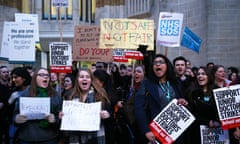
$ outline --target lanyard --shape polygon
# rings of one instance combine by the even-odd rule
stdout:
[[[165,96],[169,101],[171,97],[170,96],[170,85],[168,80],[166,83],[167,87],[165,88],[164,89],[163,83],[161,83],[159,84],[161,89],[163,92]]]

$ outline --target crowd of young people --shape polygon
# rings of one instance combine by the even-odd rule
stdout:
[[[38,68],[32,72],[28,71],[30,67],[19,67],[15,68],[10,72],[8,66],[0,66],[0,142],[7,144],[11,143],[28,144],[34,143],[43,144],[71,143],[88,144],[145,144],[149,142],[156,143],[158,141],[149,128],[149,122],[160,113],[163,108],[173,99],[177,98],[178,104],[186,106],[195,117],[195,122],[173,143],[182,144],[201,143],[200,130],[200,125],[204,125],[210,128],[217,128],[221,127],[215,100],[213,94],[213,89],[240,84],[240,80],[238,74],[238,69],[234,67],[227,69],[229,73],[224,72],[226,69],[221,65],[217,65],[213,63],[206,64],[206,66],[192,67],[190,62],[185,57],[181,56],[174,58],[172,62],[165,56],[161,54],[157,54],[149,65],[150,69],[147,76],[145,70],[145,66],[140,64],[128,65],[124,64],[118,65],[114,63],[97,62],[88,69],[82,68],[76,69],[72,74],[60,73],[51,73],[48,69],[42,68]],[[62,104],[64,100],[77,101],[85,103],[101,102],[101,111],[99,115],[101,119],[100,131],[61,131],[59,126],[64,115],[62,108]],[[41,119],[33,120],[29,120],[26,115],[20,114],[19,109],[19,97],[50,97],[50,113]],[[238,144],[240,137],[240,132],[239,128],[234,128],[229,130],[230,144]]]

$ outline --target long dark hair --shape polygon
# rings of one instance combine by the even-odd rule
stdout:
[[[22,86],[19,87],[15,89],[21,89],[21,87],[23,86],[24,87],[28,86],[29,84],[30,86],[31,81],[31,77],[29,73],[26,68],[21,67],[18,67],[14,68],[11,72],[11,76],[15,75],[21,77],[25,79],[23,83]]]
[[[203,66],[200,66],[198,70],[199,71],[201,69],[205,72],[208,77],[207,88],[207,92],[206,93],[212,96],[213,96],[212,92],[214,83],[214,78],[210,70]],[[196,84],[199,86],[200,86],[198,83]]]
[[[178,82],[177,81],[176,74],[174,70],[174,68],[172,64],[169,59],[165,56],[161,54],[157,54],[153,60],[155,60],[155,59],[160,57],[160,58],[164,59],[165,62],[167,66],[166,76],[166,80],[167,80],[171,83],[169,84],[176,85],[177,85]],[[153,69],[152,67],[151,72],[150,70],[149,80],[153,81],[154,83],[158,83],[159,81],[159,77],[157,77],[154,73]],[[153,68],[153,64],[151,64],[151,65]]]

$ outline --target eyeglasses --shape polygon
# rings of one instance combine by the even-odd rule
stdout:
[[[37,74],[37,76],[44,77],[49,77],[49,74],[48,74],[41,73]]]
[[[155,61],[154,60],[153,65],[158,65],[159,63],[159,65],[167,63],[166,62],[161,60],[159,61]]]

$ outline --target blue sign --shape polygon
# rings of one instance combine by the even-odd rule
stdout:
[[[202,39],[194,33],[187,27],[185,27],[182,38],[181,45],[194,51],[198,53],[199,53],[199,51],[202,41]]]

